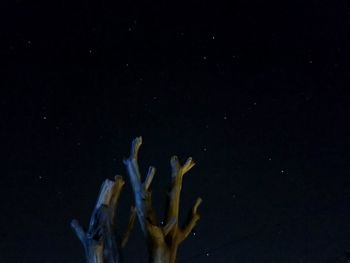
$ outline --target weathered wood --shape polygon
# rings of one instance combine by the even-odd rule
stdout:
[[[190,233],[196,224],[200,217],[197,210],[202,201],[199,197],[191,210],[187,224],[183,228],[179,227],[179,206],[183,175],[187,173],[194,165],[192,158],[188,158],[187,162],[181,166],[176,156],[171,157],[172,178],[172,184],[169,196],[167,216],[165,220],[165,225],[159,224],[155,215],[152,204],[151,192],[149,189],[155,173],[155,167],[150,167],[148,173],[144,182],[141,181],[141,175],[138,164],[138,154],[142,141],[142,137],[138,137],[133,140],[129,158],[124,160],[130,181],[133,189],[137,214],[140,225],[143,233],[146,238],[149,255],[149,263],[175,263],[178,246]]]
[[[85,253],[86,261],[88,263],[122,263],[121,253],[121,249],[126,243],[131,230],[134,224],[136,210],[132,208],[129,222],[127,230],[122,238],[118,237],[117,234],[115,221],[117,203],[122,189],[125,182],[121,176],[116,176],[114,181],[108,179],[103,182],[95,207],[90,220],[88,231],[85,232],[76,219],[71,222],[71,226],[79,239],[83,245]]]

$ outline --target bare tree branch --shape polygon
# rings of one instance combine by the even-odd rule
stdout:
[[[158,224],[155,215],[152,203],[151,191],[149,189],[155,174],[155,167],[150,167],[144,183],[142,183],[139,167],[137,162],[138,158],[138,154],[142,141],[142,137],[138,137],[133,140],[129,158],[124,160],[133,190],[138,218],[139,223],[147,241],[150,256],[149,263],[175,263],[176,259],[176,253],[179,245],[188,235],[192,230],[199,218],[199,214],[197,213],[197,209],[201,201],[199,198],[192,209],[191,218],[184,229],[178,228],[179,218],[179,206],[183,175],[187,173],[195,164],[189,157],[182,167],[177,157],[173,156],[170,161],[172,170],[172,179],[171,188],[169,195],[168,207],[166,220],[164,226]]]
[[[131,207],[130,216],[126,232],[124,234],[121,242],[121,246],[122,248],[126,246],[128,240],[131,232],[134,226],[136,217],[136,211],[135,207]]]
[[[145,213],[145,206],[144,201],[146,193],[144,187],[142,187],[141,179],[141,175],[139,169],[138,163],[137,162],[139,149],[142,143],[142,137],[138,137],[133,140],[131,148],[130,155],[128,159],[124,159],[124,163],[126,166],[130,181],[134,192],[136,209],[142,231],[147,234],[145,223],[146,222]]]
[[[154,167],[150,166],[149,169],[146,179],[144,183],[144,190],[147,191],[148,191],[149,188],[153,180],[156,170]]]
[[[85,244],[86,240],[85,241],[86,237],[86,236],[85,232],[77,220],[75,220],[75,219],[71,221],[71,226],[72,228],[84,247],[85,249],[86,242]]]
[[[179,237],[179,242],[181,242],[186,239],[196,225],[197,221],[200,219],[200,215],[198,214],[197,210],[202,201],[202,199],[198,197],[194,205],[191,210],[187,224],[180,230]]]
[[[116,176],[114,181],[107,179],[102,183],[99,195],[93,212],[90,220],[89,229],[85,232],[76,219],[71,222],[71,226],[82,243],[84,247],[86,260],[89,263],[121,263],[121,246],[119,245],[118,238],[116,234],[115,218],[116,212],[116,208],[121,191],[125,182],[121,176]],[[133,221],[128,225],[127,236],[128,236],[131,230],[134,220],[130,220]],[[123,245],[125,245],[127,238],[123,241]]]

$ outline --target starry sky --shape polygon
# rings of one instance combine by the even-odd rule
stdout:
[[[346,1],[231,1],[231,5],[220,1],[189,1],[185,3],[160,1],[30,1],[18,0],[3,6],[1,13],[1,55],[3,64],[0,95],[1,125],[1,193],[2,209],[0,233],[1,262],[84,262],[83,248],[68,225],[74,217],[87,226],[102,180],[121,174],[127,180],[123,159],[129,155],[131,139],[142,134],[143,142],[140,154],[140,166],[145,175],[149,164],[157,167],[153,188],[155,206],[159,215],[163,213],[170,176],[169,158],[176,153],[183,162],[191,155],[197,164],[184,179],[181,209],[182,220],[198,195],[203,199],[200,211],[202,218],[192,235],[179,247],[179,263],[282,262],[335,262],[344,258],[345,251],[350,250],[350,173],[349,84],[350,4]],[[137,224],[125,250],[126,262],[145,262],[145,250],[140,229]],[[131,188],[127,181],[118,207],[118,225],[124,230],[133,200]]]

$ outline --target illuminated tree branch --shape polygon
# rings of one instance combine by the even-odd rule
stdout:
[[[189,221],[183,229],[178,226],[179,220],[179,207],[183,176],[195,165],[191,158],[188,158],[184,165],[180,164],[177,157],[173,156],[170,163],[172,170],[172,182],[171,189],[169,193],[169,197],[167,215],[164,226],[158,223],[153,209],[151,197],[150,186],[155,174],[155,167],[150,167],[145,181],[142,183],[141,175],[138,164],[138,154],[142,141],[142,137],[138,137],[133,140],[129,158],[124,160],[130,181],[133,189],[137,214],[139,223],[146,239],[149,253],[149,262],[154,263],[175,263],[178,246],[187,237],[194,227],[199,219],[199,214],[196,212],[202,200],[198,198],[190,214]]]
[[[87,263],[121,263],[121,247],[126,245],[130,232],[133,227],[135,219],[135,209],[132,208],[129,223],[126,231],[121,241],[120,241],[116,234],[116,227],[115,223],[116,209],[120,193],[125,183],[121,176],[116,176],[114,181],[108,179],[103,182],[94,210],[91,217],[88,230],[85,232],[77,220],[72,220],[71,225],[72,228],[83,245]]]

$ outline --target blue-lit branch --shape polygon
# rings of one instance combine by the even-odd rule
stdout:
[[[122,238],[119,238],[116,233],[115,218],[116,212],[116,208],[121,191],[125,182],[124,181],[121,176],[116,176],[114,181],[108,179],[103,182],[94,210],[91,217],[88,230],[85,232],[77,220],[72,220],[71,225],[72,228],[81,242],[84,248],[86,260],[87,263],[121,263],[121,250],[127,241],[135,220],[135,209],[132,208],[129,222],[127,230]]]

